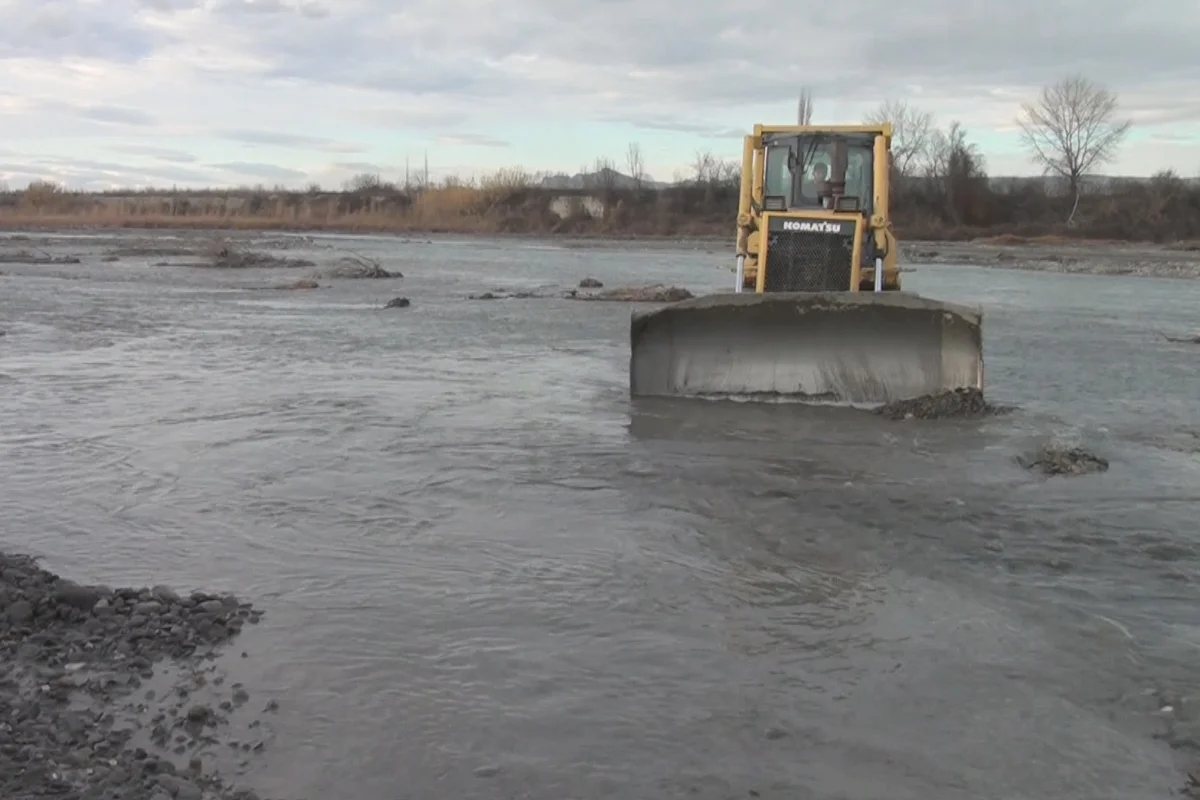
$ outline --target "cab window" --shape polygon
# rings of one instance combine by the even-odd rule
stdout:
[[[764,195],[788,197],[791,192],[792,178],[788,163],[789,148],[787,144],[768,146],[766,153]]]

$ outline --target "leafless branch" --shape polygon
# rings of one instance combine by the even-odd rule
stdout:
[[[630,178],[633,180],[635,189],[640,190],[645,178],[645,172],[643,156],[639,143],[631,142],[628,147],[626,154],[626,165]]]
[[[804,125],[811,124],[813,109],[813,102],[811,90],[807,87],[803,87],[799,96],[797,110],[797,124]]]
[[[711,152],[696,152],[692,167],[694,175],[694,180],[696,184],[703,184],[710,181],[715,168],[716,160]]]
[[[864,123],[873,124],[892,123],[893,135],[891,150],[892,164],[896,174],[901,177],[910,177],[921,162],[927,158],[932,138],[935,132],[933,125],[933,115],[929,112],[920,110],[902,101],[888,100],[864,118]]]

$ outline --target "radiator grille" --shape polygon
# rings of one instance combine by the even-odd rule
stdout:
[[[764,290],[768,292],[811,291],[847,291],[851,289],[854,238],[852,226],[847,233],[832,233],[805,231],[771,231],[768,241]]]

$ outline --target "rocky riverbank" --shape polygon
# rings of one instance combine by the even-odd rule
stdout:
[[[900,258],[902,266],[919,266],[925,264],[970,265],[1073,274],[1112,275],[1163,278],[1200,278],[1200,244],[1184,244],[1164,245],[1079,241],[1048,237],[1037,239],[1022,239],[1015,237],[997,237],[993,239],[968,242],[911,242],[902,244]]]
[[[257,800],[254,791],[230,785],[213,767],[213,747],[223,745],[247,759],[265,746],[260,718],[250,722],[245,735],[233,737],[228,721],[233,712],[252,703],[241,685],[224,686],[224,677],[212,664],[213,659],[246,625],[258,622],[261,613],[239,598],[197,592],[184,596],[165,586],[139,589],[81,585],[44,570],[29,556],[0,553],[0,796],[6,799],[54,797],[75,800]],[[274,710],[274,702],[268,702],[262,711]]]
[[[257,231],[219,231],[172,230],[128,232],[112,238],[95,253],[93,244],[80,242],[77,230],[69,236],[47,230],[0,235],[0,262],[18,265],[75,264],[94,258],[102,263],[153,257],[159,266],[258,267],[311,267],[317,259],[323,262],[311,278],[391,277],[390,271],[379,268],[362,270],[368,260],[352,255],[339,261],[334,251],[342,251],[343,244],[306,235],[286,235]],[[1025,238],[1003,236],[960,242],[901,240],[901,269],[931,265],[969,265],[1066,273],[1155,277],[1200,278],[1200,243],[1186,242],[1162,245],[1068,239],[1060,237]],[[707,236],[691,237],[507,236],[491,238],[551,243],[562,248],[644,251],[682,250],[702,251],[713,256],[713,267],[733,270],[732,239]],[[302,250],[308,255],[328,250],[333,259],[286,257],[277,251]],[[431,245],[436,240],[396,236],[387,238],[398,245]],[[470,234],[457,234],[451,238],[462,239]]]

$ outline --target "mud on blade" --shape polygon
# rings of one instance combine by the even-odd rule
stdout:
[[[630,390],[633,396],[752,397],[766,395],[833,402],[872,405],[961,388],[983,389],[982,314],[976,310],[901,292],[836,292],[832,293],[733,293],[699,297],[651,311],[634,312],[631,322]]]

